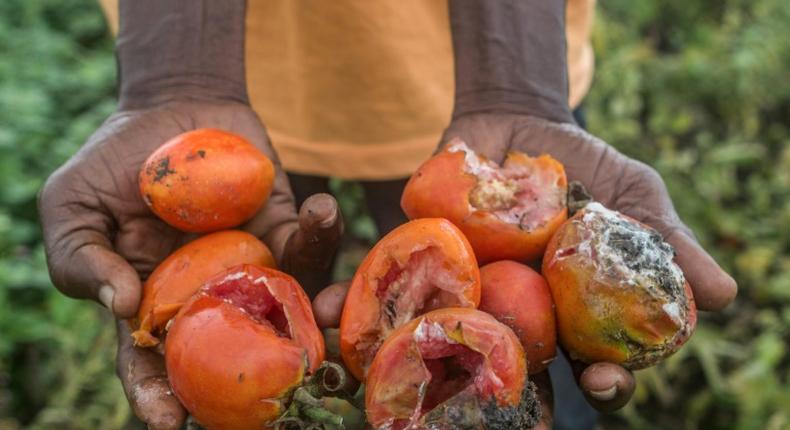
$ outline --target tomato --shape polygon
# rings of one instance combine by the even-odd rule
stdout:
[[[433,429],[458,428],[491,429],[519,429],[532,427],[540,417],[540,407],[527,380],[527,367],[523,349],[514,332],[488,314],[474,309],[456,308],[445,308],[425,314],[400,327],[384,342],[371,365],[367,380],[365,402],[368,421],[375,429],[389,429],[398,430],[408,428]]]
[[[216,274],[239,264],[253,264],[275,268],[274,258],[266,245],[249,233],[236,230],[228,230],[207,235],[190,242],[177,250],[159,264],[144,284],[142,301],[134,324],[136,329],[132,335],[137,346],[152,346],[158,344],[160,340],[154,335],[163,331],[167,323],[178,311],[183,304],[208,280]]]
[[[156,215],[175,228],[188,232],[208,232],[236,227],[248,220],[263,207],[271,192],[274,180],[274,167],[270,159],[243,137],[218,129],[200,129],[178,135],[158,148],[144,163],[139,176],[139,187],[143,199]]]
[[[604,361],[616,363],[632,370],[650,366],[676,351],[692,335],[696,322],[696,308],[691,290],[681,270],[673,260],[675,250],[656,231],[649,227],[597,203],[591,203],[565,223],[552,238],[543,261],[543,273],[549,284],[556,307],[560,342],[573,358],[589,363]]]
[[[556,327],[554,307],[549,287],[545,279],[538,273],[529,267],[513,261],[506,260],[488,264],[480,269],[482,291],[479,309],[490,314],[513,330],[516,334],[525,350],[530,375],[543,371],[556,356]]]
[[[179,400],[199,423],[209,429],[241,429],[264,428],[281,414],[293,389],[300,385],[306,375],[317,368],[324,358],[324,342],[313,316],[309,299],[294,278],[275,270],[251,265],[240,265],[232,268],[212,279],[183,306],[173,321],[165,343],[165,358],[168,377],[173,391]]]
[[[424,312],[445,307],[477,307],[480,299],[480,283],[479,270],[471,247],[460,231],[449,221],[442,219],[421,219],[406,223],[392,231],[376,244],[363,261],[356,272],[346,298],[341,318],[340,330],[341,352],[343,360],[357,379],[363,380],[365,371],[380,344],[392,330]]]
[[[402,196],[401,205],[408,218],[441,217],[447,218],[460,228],[469,240],[480,264],[507,259],[522,261],[537,259],[541,256],[552,234],[567,217],[567,181],[563,166],[548,155],[532,158],[521,152],[510,152],[501,167],[482,156],[476,154],[461,141],[457,140],[446,146],[444,150],[424,163],[409,180]]]

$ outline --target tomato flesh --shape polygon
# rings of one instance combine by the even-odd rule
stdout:
[[[405,267],[400,267],[394,260],[387,274],[378,281],[377,295],[382,305],[382,327],[386,333],[396,328],[420,314],[444,307],[463,306],[467,301],[463,296],[461,288],[455,288],[458,284],[455,274],[448,271],[443,264],[444,257],[439,249],[435,247],[430,247],[412,253]]]
[[[274,330],[278,336],[290,338],[290,327],[282,305],[271,293],[268,288],[260,288],[255,285],[261,278],[254,280],[242,273],[235,273],[230,275],[222,281],[210,286],[205,292],[207,295],[221,299],[241,309],[251,318],[259,324],[267,326]]]
[[[523,230],[530,231],[541,227],[554,218],[558,212],[564,209],[565,205],[566,190],[563,184],[564,173],[555,170],[536,168],[535,163],[526,163],[509,157],[501,167],[489,160],[480,158],[461,141],[449,147],[451,152],[465,152],[465,171],[475,176],[476,185],[469,194],[470,209],[489,212],[503,222],[516,225]]]

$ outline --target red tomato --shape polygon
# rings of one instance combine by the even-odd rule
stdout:
[[[556,354],[556,326],[554,308],[550,290],[546,281],[541,275],[529,267],[513,261],[499,261],[480,268],[482,291],[479,309],[492,315],[515,332],[525,350],[530,374],[534,374],[546,369]]]
[[[480,264],[507,259],[519,261],[535,260],[541,256],[552,234],[567,217],[567,181],[563,166],[548,155],[532,158],[521,152],[511,152],[501,167],[482,156],[477,155],[461,141],[457,140],[447,145],[444,150],[424,163],[411,177],[402,195],[401,206],[409,218],[444,217],[460,228],[469,240]]]
[[[409,222],[397,228],[381,239],[369,253],[358,268],[346,298],[340,324],[341,352],[343,360],[357,379],[363,380],[365,370],[372,360],[378,347],[391,331],[415,317],[428,311],[445,307],[477,307],[480,299],[480,282],[479,271],[471,247],[460,231],[449,221],[442,219],[423,219]]]
[[[540,415],[540,408],[533,391],[527,383],[527,370],[524,352],[517,337],[509,328],[481,310],[459,308],[446,308],[427,313],[400,327],[384,342],[371,365],[367,380],[365,404],[368,421],[375,429],[389,429],[398,430],[408,428],[432,429],[467,428],[496,430],[529,428],[535,425]]]
[[[265,244],[249,233],[236,230],[228,230],[207,235],[190,242],[177,250],[160,263],[144,284],[142,301],[138,313],[133,334],[135,345],[146,347],[158,344],[160,340],[155,336],[163,331],[167,323],[179,310],[182,305],[207,281],[216,274],[239,264],[251,264],[275,268],[275,264],[273,256]]]
[[[185,304],[174,319],[165,343],[165,358],[169,381],[177,398],[199,423],[209,429],[241,429],[264,428],[281,414],[293,389],[299,385],[307,373],[315,370],[324,358],[324,341],[314,320],[309,299],[294,279],[276,270],[248,265],[242,265],[230,269],[214,278]]]
[[[139,185],[143,199],[156,215],[175,228],[188,232],[208,232],[236,227],[248,220],[263,207],[271,192],[274,180],[274,166],[267,156],[242,137],[222,130],[210,129],[200,129],[178,135],[158,148],[145,162],[140,172]]]

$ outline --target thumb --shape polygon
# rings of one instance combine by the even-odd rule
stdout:
[[[337,202],[333,197],[327,194],[316,194],[305,200],[298,214],[298,227],[291,235],[286,244],[281,268],[299,279],[300,275],[330,270],[335,253],[338,249],[344,228],[343,221]]]
[[[53,283],[62,293],[75,298],[89,298],[100,302],[120,318],[126,318],[135,314],[140,299],[141,283],[137,273],[124,258],[114,252],[109,238],[112,220],[101,208],[95,197],[55,175],[56,180],[50,180],[40,195],[39,206],[49,272]]]
[[[88,242],[79,247],[67,257],[55,258],[50,262],[53,283],[66,294],[78,298],[90,298],[98,301],[110,310],[119,318],[126,318],[134,316],[139,305],[141,289],[141,283],[137,273],[125,259],[103,245]]]

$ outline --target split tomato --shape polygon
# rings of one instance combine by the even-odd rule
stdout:
[[[341,352],[343,360],[357,379],[363,380],[365,372],[379,346],[394,329],[423,313],[445,307],[477,307],[480,299],[480,275],[472,249],[462,233],[451,223],[445,219],[429,218],[409,222],[395,229],[379,241],[362,262],[355,275],[346,298],[340,324]]]
[[[372,364],[367,379],[365,404],[368,421],[375,429],[440,429],[461,428],[497,430],[530,428],[535,425],[540,416],[540,407],[531,385],[527,380],[527,368],[523,349],[513,331],[486,313],[472,309],[447,308],[434,311],[415,319],[393,332],[381,347]]]
[[[324,358],[324,341],[314,320],[309,299],[293,278],[276,270],[249,265],[242,265],[230,269],[213,278],[183,306],[173,321],[165,343],[165,359],[169,381],[177,398],[198,422],[209,429],[238,429],[269,428],[270,423],[282,414],[292,391],[301,384],[306,374],[316,370]]]
[[[455,140],[446,146],[444,150],[424,163],[412,176],[407,184],[400,204],[409,218],[440,217],[447,218],[460,228],[469,240],[480,264],[507,259],[519,261],[535,260],[541,256],[552,234],[567,217],[567,181],[563,165],[546,154],[533,158],[521,152],[510,152],[501,167],[476,153],[461,141]]]
[[[207,235],[190,242],[177,250],[160,263],[144,284],[142,300],[135,323],[135,330],[132,335],[135,340],[135,345],[145,347],[157,345],[160,341],[156,336],[163,331],[167,323],[178,311],[183,304],[207,281],[216,274],[239,264],[252,264],[275,268],[274,258],[266,245],[249,233],[236,230],[228,230]]]

